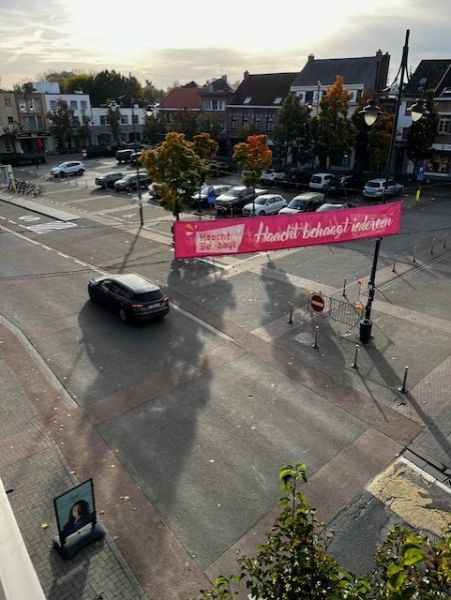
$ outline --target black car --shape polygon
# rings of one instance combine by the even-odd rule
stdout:
[[[266,190],[257,188],[248,188],[244,186],[234,186],[227,191],[217,196],[215,206],[217,214],[221,216],[232,215],[240,211],[244,206],[246,204],[251,201],[253,197],[266,193]]]
[[[344,196],[354,192],[358,192],[361,190],[363,183],[358,179],[352,175],[347,175],[343,176],[335,176],[330,179],[325,189],[329,195]]]
[[[132,191],[137,190],[138,186],[138,178],[137,174],[126,174],[123,178],[118,180],[113,184],[115,191]],[[149,177],[143,174],[139,174],[139,182],[140,188],[147,188],[150,183]]]
[[[129,162],[130,158],[134,152],[134,149],[133,149],[125,148],[127,149],[122,149],[117,151],[115,157],[118,163]]]
[[[119,316],[123,322],[150,320],[164,317],[169,311],[169,300],[157,284],[139,275],[130,273],[92,279],[88,283],[88,293],[91,301],[101,304]]]
[[[95,178],[95,184],[100,187],[104,189],[111,187],[113,187],[115,182],[124,177],[124,174],[120,172],[110,172]]]

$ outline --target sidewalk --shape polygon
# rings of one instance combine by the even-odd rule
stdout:
[[[84,549],[70,561],[62,559],[53,548],[53,537],[58,533],[52,499],[80,482],[76,473],[70,470],[58,445],[43,421],[40,403],[43,395],[52,396],[51,383],[43,378],[37,363],[14,333],[0,321],[0,403],[2,415],[0,422],[0,476],[6,489],[13,489],[8,497],[17,522],[46,597],[51,600],[98,600],[121,599],[138,600],[147,598],[108,533],[103,540],[94,543]],[[71,408],[64,397],[60,396],[60,402],[54,406],[55,417],[64,405],[69,415]],[[101,501],[97,508],[100,522],[104,507]],[[20,381],[24,376],[31,385],[25,386]]]

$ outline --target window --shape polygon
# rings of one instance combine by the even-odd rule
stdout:
[[[125,115],[121,114],[121,124],[126,125],[130,124],[129,123],[128,115]]]
[[[311,104],[313,101],[313,91],[307,91],[305,94],[305,103],[307,104]]]
[[[249,104],[251,102],[252,98],[253,97],[246,97],[243,102],[243,104]]]
[[[100,125],[108,125],[108,122],[107,115],[100,115]]]
[[[261,123],[261,117],[259,116],[255,116],[253,121],[255,126],[255,127],[259,128]]]
[[[451,120],[451,116],[447,116],[443,117],[440,117],[438,127],[438,133],[440,134],[450,133],[451,129],[450,128]]]
[[[236,116],[232,116],[230,120],[230,129],[232,130],[236,130],[237,128],[237,120]]]
[[[269,132],[273,131],[273,128],[274,120],[272,116],[268,116],[266,120],[266,130]]]
[[[55,100],[51,100],[50,103],[50,107],[51,111],[56,111],[57,107],[57,101]]]
[[[70,103],[70,108],[73,110],[77,110],[78,108],[78,104],[76,100],[71,100]]]
[[[249,121],[247,116],[243,116],[242,119],[242,128],[246,128],[248,125],[248,121]]]
[[[7,107],[11,107],[11,97],[9,96],[5,96],[4,99],[4,106]]]
[[[138,115],[134,114],[132,115],[133,123],[135,124],[139,124],[139,120]]]
[[[348,101],[352,103],[354,103],[356,100],[356,90],[347,90],[348,92]]]
[[[282,100],[282,98],[283,97],[279,96],[274,99],[273,104],[277,105],[281,104]]]
[[[305,96],[306,93],[302,91],[298,91],[297,93],[296,91],[296,95],[299,99],[301,103],[302,102],[306,101]],[[307,94],[309,93],[308,91]]]
[[[14,120],[12,116],[8,116],[7,119],[7,123],[9,124],[13,124],[14,122]]]
[[[87,108],[87,102],[86,100],[82,100],[81,99],[80,104],[82,110],[86,110]]]
[[[80,120],[78,116],[74,116],[73,118],[73,122],[74,126],[80,126]]]

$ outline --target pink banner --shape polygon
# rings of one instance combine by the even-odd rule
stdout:
[[[175,245],[175,255],[177,259],[248,253],[323,244],[338,243],[353,240],[394,235],[400,231],[401,202],[330,211],[259,217],[249,217],[194,221],[180,221],[175,223],[174,231]]]

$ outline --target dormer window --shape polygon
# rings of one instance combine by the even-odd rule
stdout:
[[[282,97],[279,96],[274,99],[273,104],[279,105],[282,101]]]
[[[249,104],[251,102],[252,98],[253,97],[246,97],[243,102],[243,104]]]

